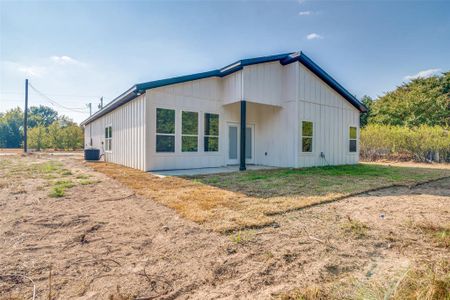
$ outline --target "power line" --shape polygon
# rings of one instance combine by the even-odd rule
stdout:
[[[37,93],[48,101],[48,102],[54,106],[58,106],[59,107],[70,111],[82,113],[86,113],[86,108],[70,108],[63,105],[53,100],[42,92],[37,89],[30,83],[28,83],[31,88]]]
[[[60,94],[46,93],[46,95],[55,96],[60,96],[67,97],[72,98],[70,97],[85,98],[99,98],[102,96],[94,95],[84,95],[66,94]],[[0,94],[14,94],[23,96],[24,94],[23,92],[5,91],[0,91]]]

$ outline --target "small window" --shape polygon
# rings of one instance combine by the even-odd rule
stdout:
[[[306,121],[302,121],[302,152],[312,152],[313,148],[313,122]]]
[[[219,151],[219,114],[205,113],[204,118],[204,151],[207,152],[215,152]]]
[[[356,152],[357,150],[357,128],[355,127],[350,127],[349,130],[349,152]]]
[[[108,126],[106,127],[105,128],[105,151],[112,151],[112,126]]]
[[[157,108],[156,115],[156,152],[175,152],[175,110],[167,109]]]
[[[194,112],[182,111],[182,152],[198,152],[198,113]]]

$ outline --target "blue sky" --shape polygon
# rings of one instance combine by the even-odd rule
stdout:
[[[23,103],[24,78],[29,78],[32,85],[65,107],[82,108],[89,102],[96,106],[101,95],[107,102],[136,83],[219,68],[239,59],[302,50],[358,98],[366,94],[375,97],[418,75],[426,76],[437,72],[450,70],[450,1],[197,1],[28,1],[24,2],[0,0],[0,112]],[[88,115],[54,107],[61,113],[68,115],[79,123]],[[41,96],[31,90],[30,105],[50,104]]]

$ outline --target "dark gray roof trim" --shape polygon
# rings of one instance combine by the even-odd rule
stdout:
[[[283,65],[289,64],[298,61],[320,78],[354,106],[361,112],[367,111],[366,107],[354,96],[351,94],[329,75],[302,52],[294,52],[270,56],[247,59],[240,60],[223,68],[206,72],[171,78],[136,84],[128,90],[110,102],[102,109],[83,121],[80,125],[86,125],[95,120],[144,93],[146,90],[184,82],[213,77],[223,77],[243,69],[243,67],[250,65],[275,61],[279,61]]]

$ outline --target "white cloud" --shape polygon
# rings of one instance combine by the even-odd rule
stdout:
[[[57,64],[62,65],[82,65],[82,63],[75,59],[68,56],[62,55],[64,56],[54,56],[50,57],[51,60]]]
[[[307,16],[312,14],[312,12],[310,11],[301,11],[297,14],[299,14],[299,16]]]
[[[323,39],[323,36],[320,35],[316,33],[311,33],[306,36],[306,37],[308,40]]]
[[[37,66],[19,66],[18,69],[22,74],[23,72],[26,76],[37,77],[42,77],[46,72],[46,68]]]
[[[411,80],[419,78],[427,78],[432,76],[436,74],[442,70],[438,68],[434,68],[436,69],[429,69],[420,71],[416,74],[412,75],[408,75],[404,77],[404,80]]]

